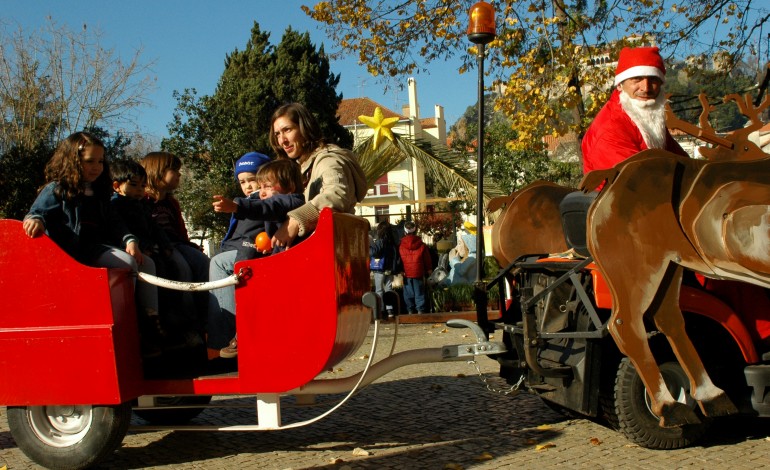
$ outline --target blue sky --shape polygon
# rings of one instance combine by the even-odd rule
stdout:
[[[143,47],[144,62],[154,61],[153,72],[157,79],[157,89],[149,98],[154,106],[139,109],[137,122],[141,132],[160,138],[167,135],[166,124],[170,122],[175,104],[172,91],[195,87],[199,94],[212,94],[223,69],[225,55],[236,49],[243,50],[255,20],[262,30],[271,32],[271,44],[278,44],[288,26],[297,31],[310,33],[312,41],[318,46],[323,43],[327,52],[334,52],[334,47],[314,21],[301,12],[300,5],[314,5],[314,0],[284,0],[280,1],[246,0],[203,1],[199,0],[131,0],[123,1],[5,0],[3,4],[2,21],[13,30],[18,23],[27,34],[41,28],[49,15],[59,24],[77,31],[84,23],[102,31],[102,46],[116,49],[116,54],[128,60],[138,48]],[[429,74],[415,74],[421,117],[432,117],[435,104],[444,106],[446,120],[450,126],[460,117],[468,106],[475,104],[477,92],[477,72],[473,70],[461,75],[456,71],[461,66],[459,57],[446,62],[431,64]],[[331,62],[332,73],[342,74],[338,90],[346,98],[366,96],[397,112],[408,100],[406,90],[384,92],[385,86],[372,77],[352,59]]]

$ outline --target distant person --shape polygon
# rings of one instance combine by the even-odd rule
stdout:
[[[289,217],[273,237],[273,246],[289,247],[297,236],[306,236],[315,229],[321,209],[328,207],[336,212],[353,213],[356,203],[362,201],[366,194],[368,186],[365,175],[359,164],[355,155],[350,151],[326,142],[316,119],[304,105],[297,103],[291,103],[280,107],[272,114],[270,142],[279,159],[289,159],[298,163],[302,172],[305,203],[300,207],[289,212]]]
[[[381,260],[381,267],[371,267],[374,278],[375,292],[382,297],[385,292],[392,291],[392,286],[393,276],[401,272],[401,261],[397,244],[396,243],[391,224],[387,221],[382,221],[377,225],[376,232],[376,236],[370,245],[370,258],[376,260]]]
[[[302,177],[297,164],[290,160],[269,161],[268,157],[254,152],[242,156],[236,164],[236,175],[245,197],[232,200],[216,194],[213,206],[215,211],[233,214],[228,232],[223,243],[223,251],[212,259],[209,276],[211,280],[223,279],[233,274],[235,262],[282,251],[286,248],[275,246],[267,250],[256,242],[256,238],[263,231],[269,238],[277,231],[289,212],[305,203],[302,193]],[[213,290],[209,305],[208,336],[209,349],[219,350],[219,358],[234,358],[237,354],[237,338],[235,334],[235,289],[231,286]],[[210,357],[217,355],[210,352]]]
[[[404,274],[404,299],[407,309],[410,314],[416,313],[420,314],[429,312],[426,302],[425,277],[430,275],[432,271],[432,261],[427,247],[416,234],[416,224],[412,221],[407,221],[404,226],[405,234],[400,243],[399,252],[403,264]]]

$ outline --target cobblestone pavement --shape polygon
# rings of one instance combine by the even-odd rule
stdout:
[[[567,419],[544,406],[537,397],[524,393],[512,397],[486,390],[473,365],[463,362],[412,365],[394,371],[355,395],[336,413],[310,426],[273,432],[129,432],[121,447],[99,467],[104,469],[175,468],[235,469],[499,469],[539,469],[564,467],[644,469],[701,468],[755,469],[770,466],[770,420],[732,421],[721,423],[699,446],[673,451],[653,451],[631,445],[622,435],[584,419]],[[396,351],[474,341],[468,330],[448,329],[440,324],[412,324],[399,326]],[[207,409],[192,422],[196,424],[255,424],[253,398],[214,397],[216,403],[253,406],[249,408]],[[4,408],[0,414],[0,456],[11,470],[37,468],[17,448],[8,431]],[[319,397],[319,407],[294,407],[294,398],[284,398],[283,420],[285,424],[314,417],[329,408],[341,395]],[[360,352],[338,366],[330,375],[345,376],[361,369],[370,346],[370,337]],[[395,329],[393,324],[383,325],[376,359],[389,353]],[[503,386],[496,378],[496,362],[480,357],[477,365],[490,382]],[[134,417],[134,424],[145,423]]]

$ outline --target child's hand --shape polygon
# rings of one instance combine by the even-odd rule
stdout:
[[[25,232],[29,237],[34,238],[43,234],[45,230],[42,220],[35,218],[29,218],[23,221],[23,228]]]
[[[214,212],[233,213],[237,212],[238,206],[234,201],[226,198],[220,195],[214,195],[213,197],[215,201],[213,203]]]
[[[131,240],[126,246],[126,252],[130,255],[136,260],[137,264],[141,266],[143,263],[143,256],[141,251],[137,242]]]

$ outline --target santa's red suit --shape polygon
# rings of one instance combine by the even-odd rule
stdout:
[[[582,142],[583,164],[583,172],[587,173],[593,170],[607,169],[643,150],[648,148],[638,127],[623,109],[620,103],[619,95],[620,91],[615,89],[609,100],[597,115],[585,135]],[[687,157],[689,156],[667,131],[666,136],[666,150]]]

